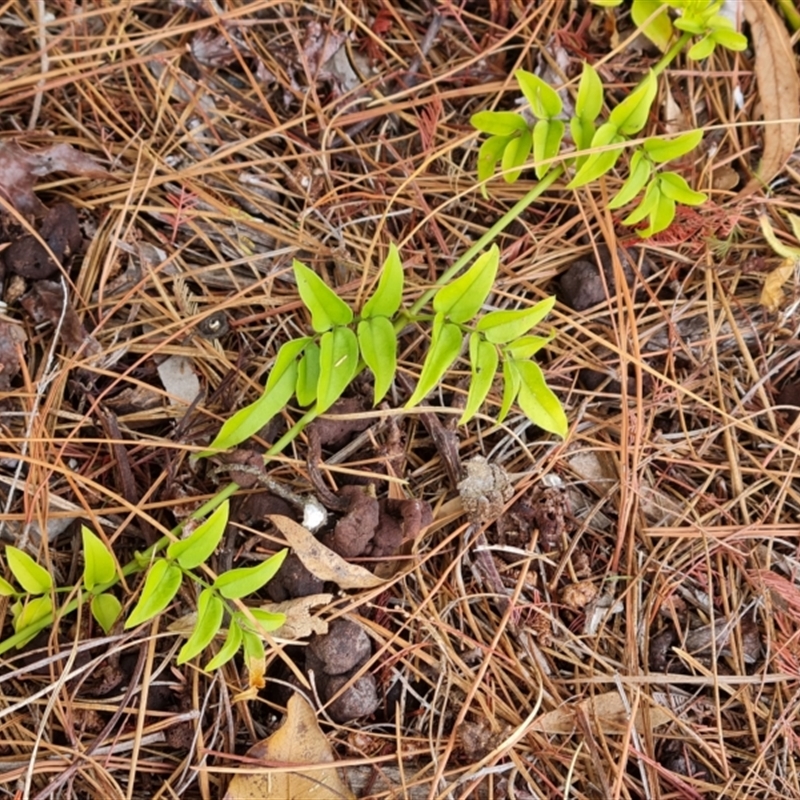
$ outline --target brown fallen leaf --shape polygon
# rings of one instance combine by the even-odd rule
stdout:
[[[563,706],[536,719],[529,729],[547,734],[570,734],[579,729],[578,714],[582,712],[595,730],[607,734],[617,734],[622,732],[631,724],[623,700],[618,691],[612,691],[587,698],[579,702]],[[652,703],[646,716],[641,706],[637,711],[634,722],[637,731],[642,732],[668,723],[674,719],[675,715],[669,708]]]
[[[745,2],[741,4],[751,29],[752,42],[755,50],[755,73],[761,100],[765,125],[763,141],[763,155],[757,173],[738,194],[737,199],[741,199],[767,184],[781,171],[795,148],[798,136],[798,119],[800,115],[800,83],[791,42],[785,25],[773,7],[768,2]]]
[[[294,598],[282,602],[264,604],[260,606],[261,610],[271,613],[284,613],[287,619],[281,627],[272,632],[273,637],[292,640],[304,639],[314,634],[322,635],[328,633],[328,622],[317,616],[312,616],[311,612],[314,607],[327,605],[333,599],[333,595],[324,593]]]
[[[287,517],[272,514],[269,519],[283,535],[303,564],[312,574],[325,581],[331,581],[344,589],[357,589],[372,588],[382,585],[385,581],[362,567],[349,563],[320,542],[305,528]]]
[[[268,763],[261,771],[234,776],[223,800],[251,800],[256,797],[265,800],[355,800],[354,796],[340,778],[335,767],[319,767],[334,762],[334,755],[330,743],[320,729],[313,709],[300,695],[294,694],[288,702],[286,719],[281,727],[265,740],[254,745],[247,753],[247,758]],[[285,768],[296,765],[294,769],[279,772],[276,765]]]
[[[10,388],[11,380],[21,371],[21,358],[24,354],[27,337],[22,325],[8,318],[0,317],[0,391],[6,391]]]
[[[784,298],[783,286],[793,277],[800,263],[797,259],[789,258],[782,261],[777,267],[766,275],[759,301],[769,312],[776,312],[782,305]]]
[[[107,177],[109,173],[93,158],[64,143],[32,151],[25,150],[14,141],[0,142],[0,192],[21,213],[29,215],[41,215],[44,211],[44,206],[34,193],[33,189],[36,179],[54,172],[64,172],[75,175],[98,178]]]

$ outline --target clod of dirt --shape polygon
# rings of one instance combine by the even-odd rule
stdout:
[[[592,582],[587,580],[567,585],[561,592],[561,599],[564,605],[573,609],[582,609],[595,599],[598,594],[598,587]]]
[[[24,354],[27,338],[23,327],[14,321],[0,318],[0,392],[8,391],[12,380],[21,370],[20,356]]]
[[[347,513],[337,522],[334,532],[331,548],[344,558],[351,558],[359,556],[364,553],[375,534],[379,524],[380,512],[379,504],[376,498],[366,493],[362,487],[354,486],[343,486],[340,491],[340,496],[346,497],[350,501]]]
[[[616,295],[615,270],[608,247],[601,244],[598,248],[600,265],[593,261],[581,259],[573,263],[560,279],[560,291],[561,299],[574,310],[583,311]],[[636,275],[639,270],[638,261],[634,254],[618,247],[618,254],[628,288],[633,286]],[[652,262],[646,257],[642,260],[641,273],[643,278],[647,278],[652,272]]]
[[[349,620],[343,619],[337,619],[331,623],[327,634],[313,636],[309,644],[308,651],[320,662],[325,673],[330,676],[343,674],[356,668],[365,662],[371,654],[371,645],[369,637],[361,626]]]
[[[380,522],[373,538],[372,547],[369,554],[374,558],[389,557],[395,555],[404,543],[416,539],[424,529],[432,523],[433,519],[432,510],[428,502],[415,499],[398,500],[390,499],[384,499],[380,505]]]
[[[296,554],[290,553],[285,559],[277,573],[267,585],[267,593],[274,602],[282,602],[292,598],[309,596],[322,593],[324,582],[312,574],[302,563]]]
[[[375,421],[368,417],[361,416],[353,419],[332,419],[327,417],[316,419],[308,428],[309,433],[313,433],[318,439],[320,445],[334,447],[342,445],[354,434],[365,430]],[[326,413],[332,415],[357,414],[362,415],[369,407],[365,398],[355,397],[353,398],[344,398],[337,401]]]
[[[60,327],[61,337],[65,345],[75,350],[85,346],[84,352],[93,355],[102,351],[99,343],[87,333],[72,305],[65,299],[63,287],[59,283],[41,280],[35,282],[31,290],[22,298],[20,302],[36,324],[47,322]]]
[[[513,494],[513,488],[505,471],[495,464],[490,464],[483,456],[476,456],[465,463],[466,477],[458,483],[458,489],[465,510],[471,522],[480,525],[498,518],[503,512],[506,504]]]
[[[358,678],[336,699],[328,705],[327,710],[330,717],[336,722],[342,724],[373,714],[377,709],[379,705],[376,680],[373,675],[368,674]],[[321,695],[326,702],[336,695],[351,679],[348,675],[329,676],[321,685]]]

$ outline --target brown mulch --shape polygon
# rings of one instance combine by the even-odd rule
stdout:
[[[372,410],[367,379],[356,381],[349,411],[314,442],[304,435],[268,466],[269,478],[296,492],[373,498],[371,529],[355,559],[392,576],[382,590],[338,591],[318,616],[357,624],[334,649],[362,648],[342,668],[321,642],[280,642],[268,652],[267,686],[254,693],[239,659],[212,675],[174,659],[183,641],[168,626],[193,610],[188,591],[151,625],[106,636],[82,614],[71,614],[53,633],[0,656],[0,791],[23,798],[221,798],[248,748],[277,728],[298,669],[313,662],[324,679],[318,715],[359,798],[799,798],[797,715],[800,702],[798,426],[798,285],[792,277],[777,311],[758,303],[765,274],[778,263],[761,236],[757,215],[768,198],[774,226],[787,230],[776,210],[796,210],[796,159],[769,192],[737,198],[761,152],[750,54],[721,53],[705,69],[679,60],[654,108],[675,104],[708,135],[677,168],[711,200],[644,247],[605,205],[619,177],[575,193],[557,185],[498,236],[501,265],[493,304],[511,309],[556,293],[555,339],[539,360],[570,416],[570,435],[562,442],[532,427],[518,410],[498,427],[499,392],[469,426],[457,428],[470,370],[460,361],[420,414],[402,410],[426,352],[422,327],[403,334],[399,377],[385,404]],[[629,19],[576,3],[227,2],[215,0],[86,4],[8,1],[0,14],[0,240],[4,246],[0,332],[0,535],[46,563],[61,587],[80,580],[80,525],[102,532],[125,564],[212,496],[235,465],[193,460],[234,411],[257,398],[279,345],[308,329],[290,273],[294,257],[314,268],[349,302],[362,300],[393,241],[403,254],[409,305],[535,182],[527,172],[515,185],[493,180],[484,199],[475,184],[476,139],[468,118],[480,109],[514,107],[513,70],[521,67],[572,80],[588,58],[615,92],[635,84],[657,56],[633,42]],[[281,544],[265,516],[296,512],[257,482],[242,492],[214,569],[253,565]],[[274,600],[322,589],[295,563],[273,588]],[[375,695],[367,717],[340,710],[347,682]],[[253,463],[296,412],[289,408],[237,463]],[[11,600],[0,596],[2,638],[11,634]],[[334,507],[327,542],[356,501]],[[490,487],[486,503],[468,494],[476,481]],[[392,534],[374,521],[392,515]],[[588,279],[604,289],[586,295]]]

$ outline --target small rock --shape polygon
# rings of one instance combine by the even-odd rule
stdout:
[[[513,488],[505,471],[499,466],[490,463],[482,456],[476,456],[465,463],[467,477],[458,484],[459,493],[468,516],[473,523],[481,524],[497,518],[502,514],[506,503],[513,496]]]
[[[327,634],[313,636],[308,649],[313,656],[324,664],[324,670],[327,675],[339,675],[354,669],[368,659],[371,653],[371,643],[369,637],[361,626],[347,619],[337,619],[331,623]]]
[[[327,707],[328,713],[335,722],[343,724],[359,718],[371,715],[377,710],[379,703],[376,680],[373,675],[367,674],[355,680],[352,685]],[[327,701],[352,679],[347,675],[338,675],[327,678],[322,687],[322,696]]]

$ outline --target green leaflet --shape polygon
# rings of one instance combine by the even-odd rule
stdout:
[[[336,326],[348,325],[353,320],[353,311],[318,275],[299,261],[295,260],[293,266],[299,293],[302,300],[311,313],[312,319],[311,323],[314,330],[319,333],[325,332]]]
[[[471,267],[457,279],[437,291],[433,301],[434,310],[454,323],[464,323],[473,319],[485,301],[494,284],[499,262],[499,249],[494,244],[487,252],[479,256]]]
[[[524,336],[510,343],[503,348],[504,356],[515,360],[522,360],[530,358],[551,342],[556,334],[552,334],[548,336]]]
[[[383,265],[377,287],[373,295],[365,304],[361,312],[362,320],[374,317],[383,317],[392,318],[397,312],[401,304],[404,280],[404,274],[399,252],[395,244],[391,243],[389,247],[389,252]]]
[[[255,608],[249,608],[248,612],[253,617],[254,623],[246,620],[242,614],[242,624],[249,630],[259,635],[265,633],[269,633],[282,627],[286,621],[286,614],[270,612]]]
[[[527,128],[518,135],[508,140],[502,155],[501,163],[504,180],[508,183],[512,183],[516,181],[521,174],[523,166],[527,161],[532,149],[532,132]]]
[[[225,642],[218,652],[208,663],[204,668],[207,671],[213,671],[219,668],[232,659],[240,649],[242,642],[242,629],[234,620],[230,624]]]
[[[583,164],[567,187],[571,189],[577,188],[593,181],[613,168],[622,152],[623,147],[588,154]],[[616,127],[609,122],[599,127],[593,137],[591,144],[592,148],[604,147],[610,144],[615,144],[624,141],[617,131]]]
[[[26,553],[15,547],[7,545],[5,551],[9,568],[17,581],[27,593],[40,595],[49,592],[52,587],[52,579],[49,573]]]
[[[637,150],[632,156],[629,171],[629,176],[613,199],[608,204],[609,208],[616,209],[625,205],[635,198],[648,182],[652,172],[652,167],[650,162],[641,150]]]
[[[298,372],[297,358],[312,341],[311,337],[303,337],[285,343],[281,348],[268,378],[263,395],[256,401],[240,410],[226,421],[207,451],[199,454],[206,457],[218,449],[228,449],[241,443],[256,433],[284,408],[295,392]]]
[[[532,136],[535,167],[535,175],[540,179],[544,177],[553,165],[552,163],[542,163],[558,155],[566,124],[560,120],[538,120],[534,127]]]
[[[673,172],[664,172],[659,175],[659,187],[663,195],[675,201],[691,206],[699,205],[705,202],[708,198],[706,194],[694,191],[683,177]]]
[[[91,592],[96,586],[110,583],[116,577],[116,560],[103,541],[86,526],[81,527],[84,561],[83,583],[86,589]]]
[[[496,344],[505,344],[513,341],[524,335],[545,318],[551,311],[555,303],[555,297],[549,297],[526,309],[507,311],[492,311],[481,317],[476,326],[477,331],[483,332],[487,341]]]
[[[529,126],[520,114],[508,111],[482,111],[475,114],[470,118],[470,122],[478,131],[492,135],[507,137],[523,130]]]
[[[660,137],[648,139],[642,143],[642,147],[652,161],[656,163],[662,163],[682,156],[696,148],[702,140],[703,130],[697,129],[670,139]]]
[[[637,27],[641,27],[643,34],[663,52],[667,49],[673,35],[673,25],[667,13],[667,7],[659,0],[633,0],[631,11],[632,20]],[[660,11],[648,24],[648,19],[654,14]]]
[[[609,118],[609,123],[615,126],[619,133],[629,136],[636,134],[643,128],[647,121],[652,103],[657,91],[657,80],[655,74],[651,68],[647,76],[633,92],[611,111]]]
[[[124,628],[129,629],[152,619],[162,612],[171,602],[179,590],[183,576],[179,567],[164,559],[158,559],[152,565],[148,573],[138,602],[126,621]]]
[[[180,566],[185,570],[193,569],[207,561],[219,544],[227,526],[229,511],[229,501],[226,500],[185,539],[169,543],[167,550],[167,557],[171,560],[177,560]]]
[[[528,419],[541,428],[551,433],[564,437],[568,430],[568,421],[559,400],[546,383],[541,368],[534,361],[516,361],[514,366],[521,379],[517,401]]]
[[[474,416],[487,397],[493,383],[499,360],[497,349],[495,345],[485,341],[479,332],[470,335],[470,358],[472,375],[466,404],[458,425],[464,424]]]
[[[586,120],[582,120],[577,117],[570,118],[570,130],[573,140],[578,151],[584,151],[589,149],[596,130],[594,123]],[[577,162],[579,166],[582,166],[588,156],[584,153],[578,157]]]
[[[265,657],[265,652],[264,643],[262,637],[247,630],[242,630],[242,640],[244,655],[245,667],[250,673],[263,671],[263,665]]]
[[[0,577],[0,596],[14,597],[18,593],[14,586],[4,579],[5,578]]]
[[[53,613],[53,602],[49,594],[44,596],[32,597],[23,602],[16,604],[16,613],[14,613],[13,625],[15,633],[19,633],[30,627],[35,625],[38,621]],[[18,647],[22,646],[33,638],[39,630],[34,630],[30,637],[19,643]]]
[[[397,340],[393,325],[387,317],[378,316],[362,320],[358,326],[357,333],[359,346],[362,358],[374,376],[374,404],[378,405],[390,388],[395,375],[397,363]]]
[[[515,72],[515,77],[535,116],[540,119],[551,119],[557,117],[562,112],[562,102],[558,94],[550,85],[534,74],[520,69]]]
[[[521,380],[521,376],[515,367],[516,361],[509,360],[503,362],[503,367],[504,387],[500,410],[496,422],[501,423],[505,419],[519,391]]]
[[[213,585],[225,599],[238,599],[253,594],[264,586],[277,572],[289,551],[285,548],[257,566],[230,570],[218,576]]]
[[[198,598],[197,621],[194,629],[190,637],[182,647],[177,658],[177,664],[180,665],[190,660],[206,649],[221,628],[224,611],[224,604],[212,589],[204,589]]]
[[[90,610],[94,618],[100,626],[107,636],[122,612],[122,606],[119,600],[113,595],[107,593],[103,593],[92,597],[90,604]]]
[[[627,217],[623,220],[623,224],[628,225],[636,224],[648,216],[655,207],[659,200],[660,196],[660,192],[657,179],[649,184],[644,196],[638,207]]]
[[[430,349],[425,360],[417,387],[411,397],[406,404],[406,408],[417,406],[437,384],[448,369],[459,355],[463,341],[463,336],[459,327],[453,323],[444,322],[444,314],[437,314],[434,323]]]
[[[597,72],[588,62],[584,62],[575,105],[576,116],[580,121],[592,123],[600,114],[603,104],[603,88],[601,80]],[[579,147],[582,146],[576,141]]]
[[[320,372],[320,349],[318,345],[312,342],[306,348],[298,364],[297,384],[295,393],[298,404],[302,407],[310,406],[316,399]]]
[[[323,334],[320,341],[320,358],[316,408],[317,413],[324,413],[342,394],[356,375],[359,359],[359,349],[356,335],[350,328],[338,327]]]
[[[477,177],[479,182],[484,182],[493,175],[496,166],[510,140],[510,137],[492,136],[484,141],[479,148],[477,164]],[[485,186],[483,186],[484,194],[486,197]]]

